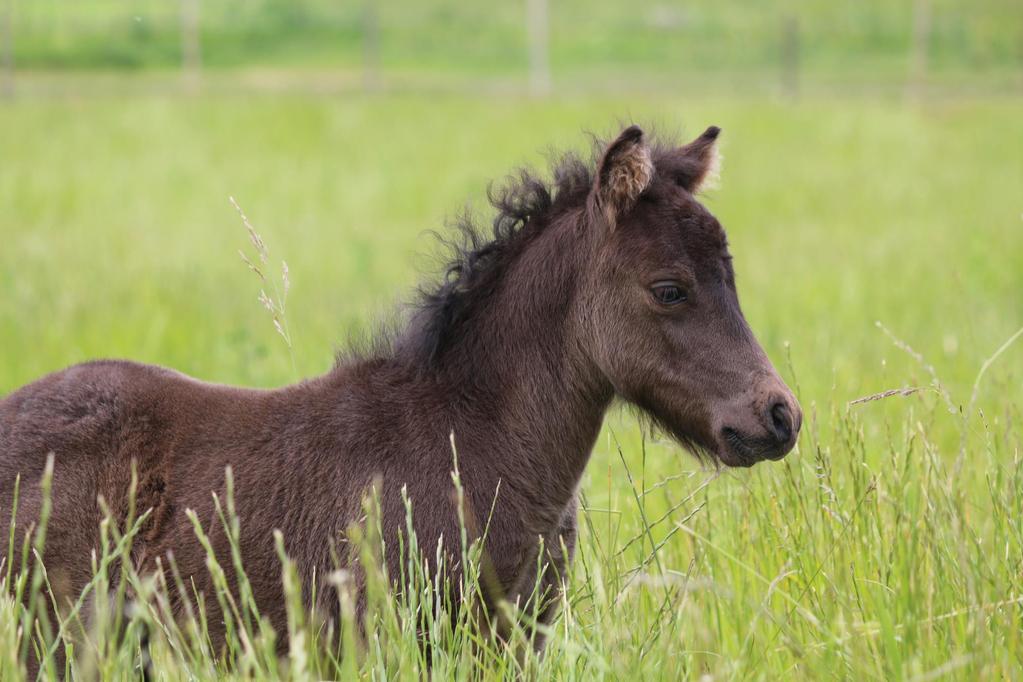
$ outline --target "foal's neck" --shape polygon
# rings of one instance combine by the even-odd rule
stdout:
[[[570,225],[553,226],[530,243],[504,273],[491,302],[473,321],[473,332],[458,341],[448,361],[462,364],[457,390],[474,404],[473,416],[465,416],[462,428],[469,429],[483,449],[478,455],[501,479],[502,485],[554,512],[563,508],[573,497],[613,395],[610,384],[585,353],[576,324],[571,315],[579,276],[580,237]]]

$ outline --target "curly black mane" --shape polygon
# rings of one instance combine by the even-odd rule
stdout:
[[[554,214],[583,202],[592,183],[593,163],[587,163],[576,153],[566,153],[557,157],[551,165],[550,180],[543,179],[530,169],[520,169],[498,185],[490,185],[487,195],[490,205],[496,210],[490,234],[478,226],[470,214],[463,214],[454,224],[456,235],[452,238],[438,237],[450,251],[451,255],[438,284],[431,288],[421,288],[416,308],[409,326],[395,343],[401,351],[411,353],[418,362],[428,365],[433,363],[467,318],[477,301],[489,295],[510,263],[520,254],[524,247],[550,223]]]

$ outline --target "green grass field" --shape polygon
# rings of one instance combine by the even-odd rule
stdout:
[[[546,656],[525,664],[543,679],[1020,679],[1023,668],[1023,339],[995,354],[1023,325],[1023,99],[925,101],[808,97],[795,104],[748,97],[708,98],[678,93],[640,98],[570,97],[542,100],[460,95],[312,95],[86,96],[19,99],[0,106],[0,394],[78,360],[112,356],[168,365],[206,380],[270,387],[327,370],[349,334],[367,333],[436,268],[436,246],[428,234],[468,202],[486,219],[485,185],[520,164],[543,164],[545,148],[585,148],[583,131],[612,132],[622,120],[694,136],[710,123],[723,126],[724,182],[705,199],[729,232],[744,310],[766,349],[800,397],[807,419],[796,453],[746,471],[707,471],[672,444],[644,437],[628,411],[613,412],[586,474],[583,531],[564,614],[555,624]],[[393,623],[334,663],[307,638],[285,663],[258,652],[240,655],[233,672],[180,644],[173,631],[153,627],[157,679],[290,678],[420,679],[415,638]],[[248,240],[228,197],[235,198],[292,276],[287,316],[294,343],[289,353],[257,299],[259,284],[237,256]],[[113,656],[107,635],[76,645],[107,679],[131,679],[137,631]],[[0,606],[0,678],[10,679],[17,665],[19,610],[7,597]],[[471,646],[461,641],[433,652],[436,678],[472,679]],[[514,678],[513,658],[498,651],[482,663],[482,678]],[[918,392],[850,405],[857,398],[907,386]]]

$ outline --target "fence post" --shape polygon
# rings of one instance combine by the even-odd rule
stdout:
[[[783,94],[791,99],[798,99],[800,87],[800,33],[798,16],[788,15],[783,18],[782,33],[781,74]]]
[[[0,97],[7,98],[13,97],[14,91],[13,29],[14,0],[0,0],[3,4],[2,11],[0,15]]]
[[[363,45],[363,88],[368,91],[377,91],[380,87],[380,65],[379,20],[377,0],[364,0],[363,26],[364,30]]]
[[[194,88],[198,86],[201,68],[200,13],[200,0],[181,0],[182,60],[182,65],[185,82],[187,87]]]
[[[527,29],[529,52],[529,88],[532,95],[539,96],[548,95],[552,88],[549,58],[549,17],[547,0],[527,0]]]
[[[928,47],[931,29],[931,11],[930,0],[915,0],[913,6],[912,28],[910,50],[909,79],[907,83],[906,94],[911,97],[919,96],[923,92],[928,70]]]

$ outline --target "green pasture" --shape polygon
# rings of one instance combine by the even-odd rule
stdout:
[[[98,357],[122,357],[167,365],[209,381],[272,387],[326,371],[351,335],[370,334],[437,271],[438,249],[430,233],[467,205],[486,221],[485,189],[519,164],[543,166],[547,149],[586,149],[585,130],[607,135],[632,120],[681,140],[720,124],[725,159],[721,186],[704,197],[729,232],[744,310],[771,358],[799,395],[807,418],[797,451],[782,462],[717,473],[655,436],[644,436],[627,409],[613,412],[582,484],[587,510],[564,616],[556,622],[546,656],[524,664],[543,679],[1020,679],[1023,668],[1023,340],[1002,347],[1023,325],[1023,100],[1012,97],[907,102],[901,99],[702,97],[679,92],[635,98],[578,95],[537,101],[499,95],[221,94],[209,90],[191,97],[88,95],[15,99],[0,105],[0,394],[68,364]],[[414,636],[382,636],[335,666],[312,644],[283,663],[256,657],[233,669],[182,656],[159,630],[153,644],[159,680],[214,679],[218,677],[420,679]],[[286,315],[293,342],[289,351],[257,299],[261,284],[237,255],[249,238],[228,198],[233,196],[270,247],[273,274],[287,260],[291,283]],[[435,651],[435,677],[472,679],[472,646]],[[98,664],[108,679],[131,679],[135,641]],[[8,597],[0,605],[0,650],[17,650],[17,609]],[[515,659],[507,653],[486,659],[481,677],[515,679]],[[851,405],[855,399],[905,387],[916,391]],[[0,669],[7,680],[18,658],[3,654]]]

